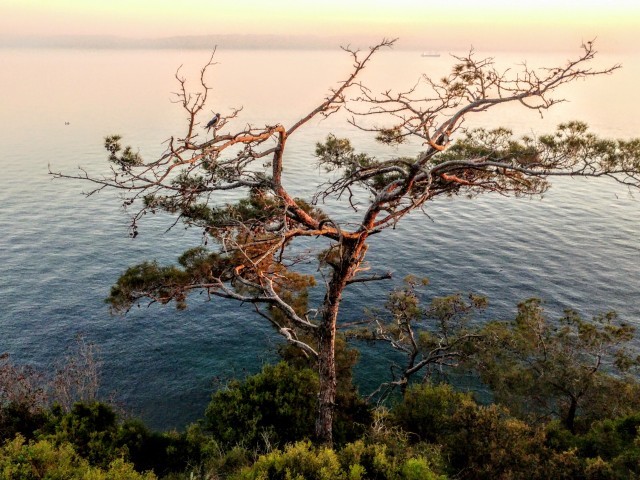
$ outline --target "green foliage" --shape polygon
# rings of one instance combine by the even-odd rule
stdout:
[[[429,378],[435,368],[458,366],[473,350],[473,345],[478,339],[477,330],[469,326],[471,319],[476,312],[486,307],[487,302],[484,297],[473,295],[464,296],[458,293],[445,297],[434,298],[429,308],[422,307],[418,289],[419,285],[426,286],[429,280],[408,276],[404,281],[404,286],[393,290],[389,295],[383,311],[371,310],[368,314],[371,326],[348,332],[349,337],[386,343],[403,354],[406,360],[403,364],[394,363],[391,368],[393,379],[379,387],[379,397],[384,400],[397,386],[404,393],[411,380],[419,374],[425,379]]]
[[[424,441],[440,445],[442,454],[446,461],[449,472],[457,478],[468,479],[485,479],[506,478],[511,479],[564,478],[571,479],[578,478],[585,466],[569,444],[565,448],[551,449],[545,443],[545,436],[542,431],[510,416],[506,410],[496,405],[483,406],[478,404],[467,394],[454,392],[450,386],[425,384],[412,386],[407,392],[401,403],[393,408],[391,418],[398,426],[408,433],[416,448],[424,448]]]
[[[133,464],[138,471],[152,470],[159,475],[184,470],[188,464],[201,462],[206,455],[206,442],[201,438],[193,438],[188,435],[172,432],[158,433],[150,431],[141,421],[131,420],[120,423],[112,407],[106,404],[94,402],[95,403],[76,403],[70,412],[65,413],[58,407],[53,409],[48,422],[38,434],[38,438],[53,442],[57,445],[70,444],[79,456],[88,461],[91,465],[106,468],[113,462],[122,458]]]
[[[152,479],[154,475],[136,473],[151,470],[167,480],[223,478],[248,479],[423,479],[442,480],[444,471],[459,479],[615,479],[640,478],[640,413],[595,422],[584,433],[574,435],[556,421],[541,427],[516,419],[500,405],[479,406],[469,394],[457,392],[448,384],[418,384],[410,386],[402,400],[388,413],[379,409],[367,435],[332,451],[299,439],[313,434],[313,406],[317,392],[315,372],[280,363],[243,382],[235,382],[227,390],[214,395],[205,423],[190,426],[185,433],[154,433],[137,420],[119,423],[111,407],[99,404],[77,404],[66,414],[59,406],[47,415],[48,422],[30,435],[35,439],[28,442],[21,435],[7,440],[0,454],[0,478],[15,479]],[[349,432],[355,425],[346,423],[340,424]],[[256,448],[265,450],[264,456],[256,457]]]
[[[359,396],[357,388],[353,381],[353,369],[359,359],[359,350],[351,348],[343,335],[337,334],[335,342],[335,351],[337,384],[336,401],[336,416],[333,431],[334,442],[338,445],[361,438],[372,421],[372,409],[368,402]],[[279,348],[281,358],[296,369],[310,369],[317,372],[317,360],[305,355],[297,348],[286,343]]]
[[[397,126],[389,128],[380,128],[376,136],[376,141],[386,145],[400,145],[406,141],[406,137],[402,133],[402,126]]]
[[[211,434],[214,440],[227,447],[231,447],[237,444],[260,449],[313,438],[315,425],[315,410],[319,388],[317,373],[301,364],[296,368],[285,361],[274,366],[266,365],[259,374],[249,377],[242,381],[232,381],[225,389],[215,393],[206,411],[205,430]],[[335,428],[335,440],[337,444],[342,444],[363,434],[371,418],[370,409],[363,400],[358,397],[351,382],[344,382],[338,392]]]
[[[441,462],[439,452],[426,446],[419,446],[425,448],[412,448],[397,437],[387,437],[383,444],[379,441],[367,442],[360,440],[346,445],[338,453],[343,468],[349,472],[357,472],[358,476],[348,477],[349,479],[354,478],[387,480],[423,478],[430,480],[445,480],[445,476],[436,473]]]
[[[548,190],[549,184],[542,176],[528,175],[519,169],[535,170],[549,166],[542,154],[542,147],[529,137],[514,138],[512,131],[503,127],[489,130],[482,128],[468,130],[464,137],[459,139],[446,150],[433,157],[430,162],[434,165],[440,165],[446,162],[472,158],[481,159],[491,162],[500,162],[517,168],[509,170],[508,175],[504,169],[490,166],[472,169],[465,166],[452,173],[470,183],[490,186],[489,191],[497,191],[513,194],[517,196],[541,194]],[[485,190],[476,186],[467,187],[461,182],[449,194],[461,191],[470,196],[478,195]]]
[[[171,474],[167,475],[166,480],[175,479],[187,479],[192,480],[196,478],[208,479],[212,478],[225,478],[244,467],[249,466],[256,457],[256,452],[237,445],[226,450],[204,430],[202,421],[189,426],[185,433],[185,439],[190,448],[191,454],[186,471],[177,469]]]
[[[239,474],[231,477],[238,480],[338,480],[344,477],[336,454],[330,449],[322,448],[316,449],[311,446],[310,442],[300,442],[286,447],[284,451],[276,450],[259,458],[252,467],[245,469]]]
[[[220,255],[216,253],[208,251],[205,247],[199,246],[186,251],[179,257],[178,262],[184,269],[186,272],[190,273],[193,277],[205,279],[209,276],[220,271],[219,263],[222,261]]]
[[[571,159],[573,165],[588,161],[590,169],[609,172],[617,169],[627,171],[637,171],[640,167],[640,139],[622,140],[603,139],[588,130],[587,124],[579,121],[573,121],[559,125],[555,134],[542,136],[538,139],[549,155]]]
[[[611,478],[628,478],[631,473],[640,478],[640,413],[615,419],[609,419],[594,423],[588,432],[575,438],[575,443],[578,447],[580,456],[594,461],[599,459],[598,464],[591,464],[593,469],[596,465],[612,473]],[[601,464],[606,462],[606,466]]]
[[[128,268],[111,289],[110,295],[106,300],[114,312],[125,311],[146,292],[151,292],[154,298],[161,303],[167,303],[175,297],[180,304],[184,303],[185,295],[182,288],[185,284],[188,277],[185,272],[173,266],[161,267],[155,262],[145,262]]]
[[[45,426],[49,419],[48,414],[45,410],[39,409],[33,409],[26,403],[21,403],[13,402],[0,407],[0,443],[5,440],[12,439],[18,434],[25,438],[30,439],[34,437],[35,432]]]
[[[608,175],[615,176],[615,172],[636,172],[640,167],[640,139],[622,140],[602,139],[590,131],[585,123],[576,121],[559,124],[555,133],[534,138],[527,135],[517,139],[511,130],[504,128],[488,129],[480,128],[469,130],[446,150],[431,158],[432,165],[440,165],[446,162],[464,159],[481,159],[487,162],[499,162],[506,167],[496,167],[492,164],[472,169],[467,166],[449,172],[468,182],[450,186],[449,194],[463,190],[467,195],[477,195],[483,191],[481,184],[490,185],[490,191],[508,192],[517,195],[532,195],[542,193],[548,189],[549,184],[545,177],[552,172],[574,172],[578,175]],[[529,175],[536,171],[540,175]],[[507,165],[509,173],[505,170]]]
[[[282,362],[275,366],[265,366],[260,374],[249,377],[244,381],[232,381],[227,388],[214,394],[205,414],[206,418],[205,428],[222,444],[230,447],[240,443],[252,447],[262,447],[266,445],[281,445],[313,436],[316,404],[319,385],[316,374],[309,369],[298,370]]]
[[[202,441],[196,441],[185,434],[170,432],[159,433],[150,431],[141,421],[130,420],[119,425],[115,439],[115,447],[126,453],[126,459],[136,466],[134,467],[139,471],[153,470],[157,475],[164,475],[170,472],[178,472],[184,470],[187,465],[201,462],[204,455],[202,451],[206,447],[206,443]]]
[[[352,177],[354,182],[374,191],[382,189],[392,181],[402,177],[404,170],[411,162],[406,159],[400,158],[385,162],[381,162],[364,153],[356,153],[349,139],[343,138],[337,138],[334,134],[329,134],[323,143],[316,143],[315,154],[318,160],[318,164],[328,172],[339,170],[344,178]],[[404,139],[399,128],[382,129],[376,138],[380,142],[392,145],[401,143]]]
[[[59,417],[54,420],[54,432],[52,437],[57,444],[68,443],[74,446],[75,451],[82,457],[87,460],[93,465],[106,466],[113,460],[122,456],[124,452],[118,447],[116,442],[118,430],[117,417],[112,408],[102,403],[95,402],[90,404],[76,403],[70,412],[66,413],[58,411]]]
[[[331,171],[341,168],[345,168],[348,173],[352,173],[360,168],[372,165],[373,159],[364,154],[356,154],[354,149],[349,139],[343,138],[337,138],[334,134],[329,134],[323,143],[317,143],[315,153],[318,158],[319,164],[325,167],[326,171]]]
[[[542,462],[540,456],[544,452],[541,437],[536,435],[536,431],[522,421],[510,418],[504,410],[495,405],[485,406],[478,405],[470,399],[465,399],[451,418],[452,433],[445,438],[444,454],[448,455],[453,469],[466,469],[469,473],[466,478],[484,479],[505,478],[540,478],[539,467]]]
[[[452,421],[453,416],[465,401],[470,400],[470,395],[454,391],[453,386],[446,384],[437,384],[425,383],[413,385],[408,389],[401,402],[394,406],[391,417],[393,422],[406,432],[410,433],[414,442],[422,441],[437,443],[440,438],[450,434],[454,428]]]
[[[126,146],[123,151],[120,141],[122,136],[116,135],[115,135],[105,137],[104,146],[109,154],[109,161],[119,166],[123,171],[127,172],[133,167],[139,166],[143,164],[142,157],[129,146]]]
[[[362,440],[352,444],[348,444],[339,452],[326,448],[314,447],[308,442],[299,442],[288,446],[283,450],[277,450],[261,456],[252,466],[244,469],[238,474],[230,477],[235,480],[365,480],[369,479],[384,480],[443,480],[447,478],[433,472],[427,459],[422,457],[412,457],[408,454],[396,457],[389,454],[385,445],[376,444],[366,445]]]
[[[279,277],[273,288],[288,305],[301,314],[306,311],[308,288],[316,284],[312,275],[303,275],[288,269],[273,255],[275,249],[281,249],[281,238],[270,231],[268,226],[279,225],[283,219],[283,200],[254,187],[247,197],[235,203],[217,207],[211,207],[193,200],[186,201],[181,197],[158,197],[153,195],[145,197],[145,207],[152,210],[160,208],[173,213],[180,212],[182,220],[194,222],[205,230],[207,237],[224,244],[224,253],[216,253],[203,246],[188,249],[178,259],[179,266],[172,265],[162,266],[155,261],[142,263],[128,268],[111,289],[110,295],[106,300],[114,313],[125,313],[143,297],[164,304],[174,301],[178,309],[186,309],[189,291],[196,289],[204,289],[214,294],[224,282],[228,282],[228,288],[239,294],[255,294],[261,278],[267,274]],[[296,199],[300,209],[315,218],[323,219],[323,212],[301,200]],[[193,188],[196,196],[198,179],[190,176],[175,178],[180,185],[176,188]],[[281,327],[286,326],[287,320],[274,306],[268,306],[270,315]]]
[[[61,480],[152,480],[156,478],[154,474],[149,472],[142,474],[135,471],[132,465],[121,459],[115,459],[104,468],[93,467],[88,461],[77,454],[70,443],[55,444],[47,440],[25,443],[24,437],[18,436],[13,440],[6,442],[0,450],[0,478],[7,480],[37,480],[42,479]]]
[[[512,412],[524,417],[530,413],[549,416],[559,416],[567,429],[574,431],[578,414],[584,422],[629,413],[640,406],[637,394],[640,388],[634,378],[617,377],[638,364],[638,357],[631,355],[628,345],[633,338],[634,327],[619,321],[614,313],[597,316],[591,321],[583,320],[575,311],[569,311],[555,324],[547,321],[540,300],[530,299],[518,305],[518,314],[514,322],[495,322],[487,325],[483,332],[484,342],[477,351],[476,364],[482,378],[493,390],[498,401],[508,406]]]

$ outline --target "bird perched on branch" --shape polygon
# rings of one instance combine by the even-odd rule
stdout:
[[[220,114],[218,113],[216,113],[210,121],[206,124],[205,128],[208,130],[212,129],[210,128],[215,128],[219,122],[220,118]]]

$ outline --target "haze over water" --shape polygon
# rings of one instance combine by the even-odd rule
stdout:
[[[45,365],[61,356],[75,334],[81,333],[100,347],[104,364],[103,393],[117,390],[119,399],[156,428],[179,427],[203,414],[214,378],[224,379],[258,370],[262,362],[271,360],[280,338],[246,306],[194,296],[187,311],[177,312],[172,306],[135,309],[124,318],[110,316],[103,300],[118,277],[129,265],[150,259],[173,263],[183,250],[201,244],[201,233],[177,227],[165,234],[172,220],[162,216],[144,219],[137,239],[128,238],[127,220],[116,195],[107,191],[84,199],[88,184],[51,180],[46,169],[74,173],[79,165],[96,174],[108,168],[102,146],[104,135],[119,133],[148,160],[163,152],[166,138],[181,134],[185,114],[171,101],[177,66],[195,83],[195,74],[208,58],[207,51],[33,50],[0,50],[0,140],[5,147],[0,162],[0,263],[4,268],[0,281],[0,352],[9,351],[15,360]],[[429,296],[465,291],[487,295],[491,305],[486,318],[512,319],[517,302],[533,296],[544,298],[551,312],[574,307],[587,316],[615,308],[629,322],[640,324],[640,203],[625,188],[608,181],[558,179],[543,199],[512,199],[494,196],[442,199],[427,205],[428,217],[415,213],[397,227],[372,239],[368,258],[375,271],[393,270],[394,281],[355,288],[346,295],[341,321],[360,319],[363,307],[384,304],[385,293],[408,273],[430,277]],[[290,124],[320,103],[328,89],[345,77],[352,62],[338,49],[331,51],[219,51],[211,80],[214,88],[209,113],[244,106],[238,125]],[[636,55],[599,56],[598,65],[624,64],[615,75],[578,82],[558,92],[571,102],[560,104],[541,119],[536,112],[510,108],[497,109],[468,121],[468,126],[507,126],[519,133],[549,133],[561,121],[583,119],[600,135],[626,138],[640,135],[639,101],[635,91],[640,69]],[[343,118],[337,116],[326,121],[314,121],[289,140],[286,181],[298,196],[310,195],[320,176],[313,155],[314,145],[330,132],[352,137],[355,146],[381,157],[417,153],[420,146],[403,146],[401,150],[378,146],[365,133],[346,128]],[[453,62],[450,57],[422,58],[419,52],[392,51],[381,54],[367,70],[365,80],[379,88],[412,86],[422,72],[439,79]],[[581,53],[577,50],[565,54],[495,53],[500,64],[513,65],[526,59],[531,65],[552,66]],[[364,391],[388,371],[385,364],[373,376],[359,372]],[[372,365],[385,350],[379,347],[363,351],[363,364]]]

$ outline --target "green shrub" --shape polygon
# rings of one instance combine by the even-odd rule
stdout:
[[[584,471],[583,463],[572,450],[555,451],[547,445],[544,432],[510,416],[505,408],[495,405],[483,406],[476,403],[469,395],[455,392],[449,385],[422,384],[411,387],[400,404],[394,407],[391,418],[403,429],[409,433],[413,441],[421,440],[440,445],[443,457],[447,460],[449,471],[458,478],[479,480],[490,479],[580,478]],[[558,437],[555,444],[570,446],[572,440]]]
[[[200,462],[201,456],[198,446],[190,443],[185,434],[174,432],[167,432],[159,433],[150,431],[141,421],[128,421],[120,425],[116,434],[115,443],[116,448],[127,453],[127,457],[135,466],[138,471],[152,470],[159,475],[164,475],[170,472],[184,471],[187,465]]]
[[[202,444],[191,441],[186,434],[172,432],[158,433],[150,431],[142,422],[134,420],[119,423],[116,414],[108,404],[96,403],[75,403],[70,412],[65,413],[59,408],[55,409],[50,417],[48,432],[43,432],[39,437],[52,441],[58,445],[70,443],[79,456],[85,459],[92,465],[105,468],[114,461],[123,458],[132,463],[138,471],[152,470],[160,476],[173,472],[183,471],[188,465],[200,463],[203,456],[200,450]]]
[[[586,461],[586,472],[588,478],[608,478],[615,479],[640,478],[640,413],[615,419],[607,419],[593,424],[587,433],[574,436],[574,443],[577,447],[578,455]]]
[[[19,435],[14,439],[7,442],[0,450],[0,477],[4,480],[38,480],[42,479],[55,480],[152,480],[156,478],[154,474],[149,472],[143,474],[136,472],[131,464],[127,463],[122,459],[115,459],[104,469],[97,467],[91,466],[87,460],[80,457],[75,451],[72,445],[67,442],[57,445],[47,440],[26,443],[24,438]]]
[[[21,403],[13,402],[0,407],[0,441],[12,439],[18,434],[28,439],[33,438],[36,431],[44,427],[47,423],[48,419],[48,415],[45,410],[37,409],[32,409],[27,403]]]
[[[343,469],[350,474],[349,480],[355,479],[398,480],[408,479],[442,480],[447,477],[438,475],[432,470],[432,465],[440,463],[439,452],[426,448],[412,448],[403,443],[395,444],[391,441],[391,445],[376,443],[365,443],[362,439],[344,446],[338,454]]]
[[[400,477],[404,480],[436,480],[443,479],[446,477],[437,475],[431,470],[429,464],[425,459],[419,458],[410,458],[402,465]]]
[[[314,433],[315,417],[319,385],[316,373],[308,369],[298,370],[283,362],[275,366],[265,366],[261,373],[247,378],[244,382],[232,381],[227,389],[214,394],[206,412],[205,428],[219,441],[226,446],[241,444],[252,447],[262,447],[266,444],[280,445],[312,437]]]
[[[470,397],[468,394],[455,392],[449,384],[436,384],[427,383],[410,386],[402,401],[393,408],[391,414],[391,420],[403,430],[408,433],[414,442],[423,441],[437,443],[445,436],[451,434],[456,427],[453,423],[453,416]]]
[[[307,439],[313,438],[315,431],[315,423],[319,385],[317,373],[309,368],[297,368],[285,362],[281,362],[274,366],[266,365],[261,372],[242,381],[232,381],[227,388],[214,394],[205,414],[205,429],[226,448],[239,444],[251,448],[268,448]],[[338,396],[334,424],[334,443],[339,445],[363,435],[371,420],[371,411],[369,406],[353,391]]]
[[[606,460],[610,460],[620,455],[627,450],[634,448],[634,441],[640,440],[640,414],[636,414],[612,420],[604,420],[593,424],[590,430],[583,435],[577,437],[577,442],[581,456],[592,458],[599,457]],[[637,472],[640,473],[640,464]]]
[[[353,381],[353,369],[359,358],[359,351],[349,346],[344,335],[337,334],[335,341],[335,355],[337,388],[335,402],[333,429],[333,445],[343,445],[361,438],[365,433],[372,420],[372,409],[368,402],[361,398]],[[299,348],[289,344],[283,344],[278,350],[279,355],[284,361],[297,370],[310,369],[315,373],[318,369],[317,359],[304,355]]]
[[[276,450],[265,455],[259,457],[253,466],[244,469],[239,473],[230,478],[239,480],[340,480],[346,478],[340,466],[337,456],[333,450],[324,448],[314,449],[309,442],[300,442],[286,447],[284,451]]]
[[[411,458],[390,456],[385,445],[377,444],[366,445],[362,440],[347,445],[337,453],[333,450],[321,447],[313,447],[310,442],[300,442],[287,446],[284,451],[276,450],[261,456],[253,465],[230,477],[235,480],[406,480],[445,480],[446,477],[437,475],[431,470],[429,460],[419,457]]]
[[[452,417],[453,430],[444,440],[444,453],[449,457],[453,470],[464,469],[473,473],[466,478],[482,479],[509,478],[541,478],[538,469],[540,462],[540,454],[544,452],[543,440],[536,431],[522,421],[509,417],[504,410],[495,405],[485,406],[478,405],[470,399],[466,399]]]
[[[75,403],[69,413],[62,413],[59,409],[53,417],[53,424],[54,433],[51,437],[58,445],[67,442],[73,445],[75,451],[92,465],[105,467],[114,460],[123,456],[125,452],[118,448],[116,441],[118,431],[117,416],[111,407],[102,403],[95,402],[91,403]]]

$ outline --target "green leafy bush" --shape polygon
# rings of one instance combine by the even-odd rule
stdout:
[[[232,381],[227,388],[214,394],[205,414],[205,427],[218,441],[227,446],[242,444],[253,447],[284,444],[312,437],[314,433],[315,414],[319,384],[316,373],[308,369],[298,370],[283,362],[275,366],[265,366],[261,373],[247,378],[244,382]]]
[[[445,476],[436,474],[431,467],[435,464],[440,464],[441,460],[438,452],[425,445],[421,445],[417,448],[413,448],[403,443],[401,439],[392,436],[387,438],[389,444],[383,443],[367,443],[361,440],[348,444],[338,453],[342,467],[348,474],[348,480],[363,479],[392,480],[409,479],[444,480]],[[398,439],[400,443],[394,443],[392,438]]]
[[[0,477],[4,480],[37,480],[41,479],[58,480],[152,480],[157,478],[152,472],[142,473],[136,472],[132,465],[121,459],[115,459],[104,469],[92,466],[88,461],[77,454],[71,444],[65,442],[59,445],[47,440],[33,441],[26,444],[24,438],[18,434],[13,440],[6,442],[0,450]]]
[[[36,431],[46,425],[48,421],[48,412],[42,409],[33,409],[26,403],[13,402],[0,407],[0,441],[12,439],[19,434],[28,439],[33,438]]]
[[[315,421],[319,383],[317,373],[309,368],[299,368],[284,361],[274,366],[266,365],[261,372],[242,381],[231,381],[227,388],[214,394],[205,414],[205,429],[226,448],[239,444],[252,448],[267,448],[297,441],[313,438],[315,433]],[[345,387],[339,393],[337,399],[336,418],[334,423],[335,443],[339,445],[354,439],[363,434],[371,420],[370,407],[359,397],[356,392]]]
[[[414,442],[421,441],[436,442],[443,437],[452,433],[456,427],[453,423],[453,416],[460,408],[462,404],[470,399],[469,394],[456,392],[451,385],[426,383],[413,385],[407,391],[402,401],[394,406],[391,415],[392,421],[411,436]]]
[[[316,449],[312,447],[310,442],[300,442],[286,446],[284,451],[276,450],[259,458],[251,467],[243,469],[242,472],[231,478],[239,480],[339,480],[345,477],[335,452],[331,449],[321,448]]]
[[[365,480],[369,479],[384,480],[445,480],[446,477],[434,474],[427,459],[419,457],[412,458],[405,456],[396,457],[389,454],[386,445],[376,444],[365,444],[363,440],[347,445],[339,452],[323,447],[313,447],[310,442],[300,442],[288,445],[284,450],[276,450],[262,456],[250,467],[245,468],[231,478],[235,480]]]
[[[77,453],[83,458],[89,461],[92,465],[105,466],[115,459],[123,456],[125,452],[118,448],[116,440],[118,431],[117,416],[111,407],[102,403],[96,402],[92,403],[75,403],[69,413],[64,413],[60,410],[54,409],[53,427],[54,433],[50,436],[57,444],[68,443],[72,445]]]
[[[200,463],[204,455],[201,450],[205,445],[204,439],[195,440],[184,433],[169,432],[159,433],[150,431],[142,422],[134,420],[119,422],[113,408],[106,404],[96,403],[76,403],[68,413],[64,413],[60,408],[54,408],[47,427],[40,434],[40,438],[52,441],[57,445],[68,444],[72,445],[76,453],[92,465],[105,468],[116,460],[123,458],[132,463],[138,471],[152,470],[160,476],[173,472],[183,471],[189,464]]]
[[[391,418],[405,431],[414,442],[423,441],[440,444],[449,470],[456,478],[480,480],[487,479],[579,478],[578,473],[583,472],[583,465],[576,456],[576,451],[555,451],[546,445],[543,431],[509,415],[507,410],[497,405],[482,406],[478,404],[467,394],[455,392],[449,385],[424,384],[412,386],[407,392],[402,402],[393,409]]]

